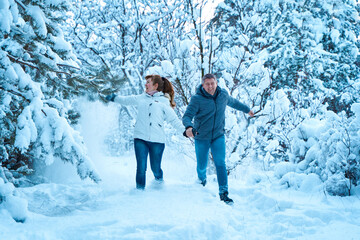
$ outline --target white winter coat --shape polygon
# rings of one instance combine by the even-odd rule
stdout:
[[[164,121],[169,123],[180,133],[184,132],[184,128],[181,122],[172,108],[171,108],[169,100],[162,92],[157,92],[152,96],[146,93],[138,95],[122,96],[116,96],[114,101],[123,105],[136,105],[138,110],[136,122],[134,132],[134,138],[138,138],[147,141],[161,143],[165,143]]]

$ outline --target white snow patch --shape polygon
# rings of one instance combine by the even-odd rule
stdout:
[[[149,167],[146,175],[147,183],[145,191],[135,190],[136,159],[133,152],[119,157],[104,156],[102,149],[102,139],[112,123],[117,112],[112,105],[105,106],[99,103],[83,104],[81,125],[91,158],[97,156],[95,162],[103,179],[102,183],[82,182],[51,183],[18,189],[18,196],[28,200],[28,217],[24,223],[16,223],[12,217],[26,212],[13,210],[11,214],[4,210],[4,202],[0,204],[0,239],[36,239],[40,240],[57,239],[175,239],[207,239],[211,240],[226,239],[266,239],[270,240],[287,239],[315,239],[344,240],[357,239],[360,234],[360,210],[358,196],[340,198],[326,195],[318,187],[321,183],[317,175],[311,174],[296,173],[296,167],[290,163],[282,163],[273,171],[262,171],[257,162],[252,159],[239,166],[235,172],[229,176],[229,195],[236,203],[232,206],[228,206],[219,200],[216,174],[208,174],[208,184],[204,187],[196,183],[196,165],[194,149],[190,142],[180,149],[188,148],[190,153],[166,146],[162,163],[164,174],[164,183],[160,185],[153,181],[153,176]],[[13,188],[0,183],[0,192],[10,194]],[[27,203],[15,202],[24,209]],[[359,194],[360,189],[353,190]]]
[[[274,168],[274,173],[276,177],[281,178],[285,175],[290,172],[295,172],[296,170],[296,165],[292,163],[288,162],[283,162],[276,164],[276,166]]]
[[[10,32],[10,26],[13,20],[13,18],[10,10],[9,9],[10,5],[8,1],[9,0],[0,0],[0,31],[2,31],[8,33]]]
[[[339,30],[335,29],[333,29],[330,34],[330,36],[334,44],[337,45],[339,43],[340,39],[340,34]]]
[[[45,38],[47,34],[46,23],[46,18],[43,12],[40,8],[41,7],[37,6],[29,5],[27,9],[27,13],[31,16],[34,22],[36,29],[33,30],[40,36],[40,37]]]

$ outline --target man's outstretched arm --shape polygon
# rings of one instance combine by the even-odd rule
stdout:
[[[252,110],[246,105],[242,103],[238,100],[234,98],[229,95],[228,98],[228,103],[227,105],[233,108],[248,114],[252,117],[254,116],[254,114]]]

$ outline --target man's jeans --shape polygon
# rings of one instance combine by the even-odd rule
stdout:
[[[145,187],[146,180],[147,158],[150,154],[150,163],[151,169],[154,175],[155,179],[160,181],[163,180],[163,172],[161,168],[161,163],[163,152],[165,147],[165,143],[160,143],[150,142],[135,138],[134,141],[134,145],[137,164],[136,179],[136,187],[139,189],[144,189]]]
[[[228,180],[226,167],[225,160],[225,139],[224,135],[212,140],[195,140],[195,149],[197,161],[197,170],[198,178],[202,181],[206,179],[206,170],[208,161],[209,149],[211,150],[216,168],[218,184],[219,186],[219,193],[221,194],[228,191]]]

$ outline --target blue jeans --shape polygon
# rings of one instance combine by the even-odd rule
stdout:
[[[225,161],[225,136],[224,135],[212,140],[195,140],[195,149],[197,161],[197,170],[198,178],[202,181],[206,179],[206,171],[208,160],[209,150],[211,149],[216,169],[219,188],[219,193],[221,194],[228,191],[228,182],[227,171]]]
[[[161,168],[161,163],[163,152],[166,144],[162,143],[150,142],[135,138],[134,141],[134,145],[137,164],[136,177],[136,188],[141,189],[145,188],[146,179],[147,159],[150,154],[150,166],[156,180],[163,180],[163,172]]]

